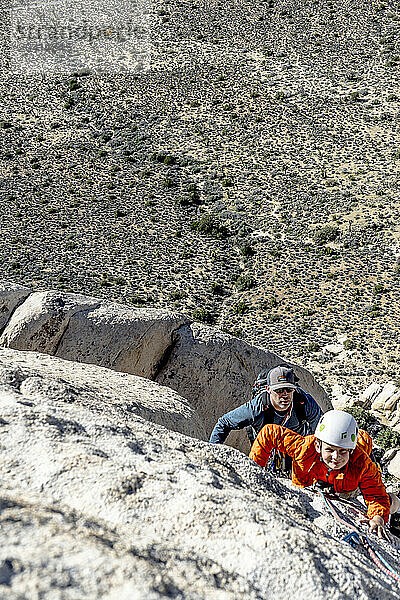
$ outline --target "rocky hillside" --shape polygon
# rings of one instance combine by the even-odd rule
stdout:
[[[0,439],[1,443],[0,518],[0,596],[12,600],[24,598],[110,600],[146,600],[210,598],[222,599],[281,600],[290,597],[341,600],[349,598],[396,600],[399,592],[394,584],[377,571],[370,559],[341,541],[345,532],[335,525],[316,496],[293,488],[269,474],[232,447],[211,445],[199,439],[203,434],[199,417],[177,393],[137,376],[45,355],[2,348],[0,352]],[[397,570],[397,549],[385,542],[378,545],[376,538],[373,543]]]
[[[145,69],[136,70],[126,56],[107,73],[99,73],[98,52],[118,49],[117,25],[132,19],[132,5],[120,0],[110,6],[93,45],[81,34],[75,41],[77,51],[85,44],[85,64],[65,70],[45,68],[42,73],[24,73],[24,63],[16,60],[28,34],[2,1],[1,38],[10,40],[8,27],[14,31],[10,47],[5,40],[0,51],[0,210],[1,220],[0,259],[4,275],[35,290],[53,289],[80,292],[137,306],[163,307],[212,324],[312,369],[328,387],[338,383],[354,394],[378,378],[398,380],[399,349],[394,331],[398,321],[400,290],[399,210],[400,13],[398,3],[390,0],[329,1],[309,0],[236,0],[228,5],[218,0],[157,0],[144,6],[147,26]],[[340,357],[323,349],[340,338],[346,345]],[[35,22],[37,8],[31,7],[29,44],[39,35]],[[69,8],[62,3],[57,9],[60,22],[69,21]]]

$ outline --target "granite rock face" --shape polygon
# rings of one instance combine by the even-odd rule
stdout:
[[[99,413],[118,414],[118,420],[129,420],[134,415],[157,425],[163,425],[172,430],[183,434],[205,440],[205,432],[201,420],[185,399],[181,397],[175,392],[147,379],[124,373],[120,373],[101,367],[66,361],[35,353],[19,352],[0,348],[1,355],[0,370],[0,390],[18,399],[19,392],[30,405],[46,403],[47,396],[66,405],[74,405],[79,401],[79,406],[90,406],[91,398],[95,391],[97,405],[93,409]]]
[[[32,350],[55,355],[71,360],[102,365],[116,370],[151,378],[170,343],[173,331],[187,320],[183,317],[162,310],[134,308],[75,294],[61,293],[49,291],[34,293],[17,309],[2,334],[0,345],[22,350]]]
[[[15,311],[4,330],[0,340],[0,345],[20,350],[32,350],[46,353],[70,360],[93,364],[153,379],[175,390],[187,400],[203,421],[208,436],[219,416],[248,400],[251,395],[251,386],[259,371],[264,368],[270,368],[285,361],[273,353],[250,345],[239,339],[199,323],[190,323],[186,317],[162,310],[134,308],[79,295],[49,291],[31,294]],[[309,391],[326,411],[333,406],[322,388],[308,371],[300,367],[295,367],[300,379],[300,385]],[[245,432],[231,432],[228,443],[248,453],[249,447]]]
[[[1,445],[0,514],[0,586],[3,597],[16,598],[140,600],[211,598],[226,600],[285,600],[289,597],[342,600],[349,598],[391,600],[399,598],[393,583],[378,575],[372,562],[343,542],[330,517],[310,492],[303,492],[275,478],[232,447],[211,445],[196,438],[202,435],[196,415],[176,393],[153,382],[92,365],[80,364],[34,353],[0,349],[0,441]],[[394,550],[385,541],[381,550],[394,567],[399,569]]]

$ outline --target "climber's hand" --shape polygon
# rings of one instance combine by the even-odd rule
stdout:
[[[376,515],[369,520],[369,529],[371,533],[374,532],[379,536],[377,537],[381,539],[385,539],[391,542],[391,537],[385,526],[384,519],[380,515]]]

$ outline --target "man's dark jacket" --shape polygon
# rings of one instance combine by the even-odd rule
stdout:
[[[239,430],[250,426],[255,430],[255,437],[265,424],[272,423],[280,425],[284,422],[286,412],[282,413],[275,411],[271,406],[269,400],[269,395],[265,392],[261,392],[248,402],[231,411],[220,417],[212,432],[210,439],[210,443],[224,443],[228,435],[231,430]],[[314,433],[319,420],[322,415],[322,410],[310,394],[298,387],[294,393],[292,414],[285,424],[285,427],[304,436],[310,434]],[[301,416],[296,414],[296,409],[299,405],[299,401],[304,404],[301,410]],[[299,395],[296,400],[295,394]]]

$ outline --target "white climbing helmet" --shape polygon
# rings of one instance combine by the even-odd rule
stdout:
[[[331,445],[347,449],[354,449],[357,443],[358,427],[354,417],[345,411],[337,410],[329,410],[321,417],[314,434],[317,439]]]

